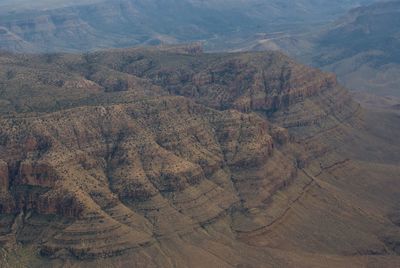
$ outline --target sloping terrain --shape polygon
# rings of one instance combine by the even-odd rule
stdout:
[[[0,237],[2,262],[6,265],[102,267],[287,267],[395,267],[400,265],[399,185],[400,171],[399,116],[383,113],[372,113],[361,108],[337,82],[333,75],[300,65],[281,54],[273,52],[223,54],[205,54],[194,46],[186,47],[114,50],[82,55],[52,54],[38,56],[4,53],[0,55]]]
[[[173,44],[200,41],[204,42],[208,49],[217,50],[224,50],[247,38],[259,33],[283,31],[296,31],[323,23],[329,22],[351,8],[364,4],[373,2],[373,0],[351,1],[316,1],[304,0],[300,1],[254,0],[250,1],[232,0],[215,1],[211,0],[119,0],[51,1],[29,1],[21,0],[13,3],[7,1],[0,5],[0,49],[4,50],[22,52],[38,52],[83,51],[114,47],[128,47],[136,45]]]
[[[321,28],[314,28],[296,33],[281,32],[260,34],[243,40],[230,49],[234,51],[249,51],[280,50],[302,62],[337,74],[340,83],[357,93],[358,101],[364,102],[368,95],[375,95],[377,99],[386,98],[397,99],[400,95],[400,83],[398,75],[400,71],[399,58],[400,32],[400,1],[382,1],[369,5],[367,5],[353,9],[341,18],[330,24],[326,24]]]
[[[353,10],[344,18],[338,22],[333,28],[319,36],[317,40],[315,50],[318,53],[313,55],[313,62],[318,66],[337,73],[344,85],[355,90],[372,93],[383,96],[400,96],[400,82],[398,76],[400,69],[400,55],[398,49],[400,42],[400,1],[387,2],[379,3]]]

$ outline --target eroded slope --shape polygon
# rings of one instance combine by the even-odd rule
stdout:
[[[389,125],[398,123],[398,118],[366,113],[336,81],[334,76],[299,65],[279,53],[203,54],[192,48],[158,49],[134,49],[95,53],[82,56],[64,55],[30,56],[3,54],[0,59],[2,65],[1,84],[0,174],[1,194],[1,239],[3,246],[38,265],[108,265],[112,263],[118,266],[183,267],[281,266],[310,267],[362,266],[367,264],[398,265],[399,228],[398,223],[399,145],[394,141],[399,129],[394,128],[384,136],[378,136]],[[26,250],[40,252],[26,258]]]

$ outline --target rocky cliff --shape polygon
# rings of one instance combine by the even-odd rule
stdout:
[[[0,145],[0,243],[14,248],[16,256],[21,256],[21,250],[37,251],[28,261],[38,266],[57,264],[91,266],[101,265],[165,267],[196,267],[269,266],[318,267],[327,256],[335,255],[336,260],[328,260],[326,266],[363,263],[366,256],[383,265],[397,265],[396,248],[398,226],[392,221],[398,196],[394,186],[399,184],[397,162],[400,158],[396,145],[389,143],[390,139],[376,136],[368,115],[336,81],[334,76],[298,64],[279,53],[204,54],[195,48],[179,48],[115,50],[82,55],[55,54],[40,56],[1,54]],[[374,181],[379,174],[381,182],[378,187]]]

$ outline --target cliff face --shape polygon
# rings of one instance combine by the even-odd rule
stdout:
[[[2,120],[1,135],[9,141],[2,147],[1,156],[6,171],[7,165],[11,167],[10,176],[5,172],[1,182],[10,185],[4,193],[14,197],[16,207],[4,206],[2,213],[17,213],[31,211],[41,214],[53,214],[74,219],[86,219],[81,224],[87,225],[89,220],[98,217],[107,222],[97,232],[102,232],[113,226],[123,226],[129,234],[138,233],[138,240],[131,238],[128,245],[117,246],[125,237],[121,234],[115,234],[114,240],[104,249],[95,243],[100,239],[94,234],[95,241],[87,245],[88,255],[109,255],[139,243],[151,240],[152,233],[160,235],[210,221],[239,202],[239,196],[232,191],[235,183],[229,177],[250,169],[258,170],[265,166],[273,153],[273,140],[269,133],[268,124],[257,116],[241,114],[237,112],[219,112],[199,105],[187,99],[179,97],[163,97],[135,103],[73,109],[66,113],[59,112],[29,120],[23,119]],[[139,231],[132,225],[129,229],[123,220],[115,218],[108,210],[130,210],[124,205],[139,206],[144,203],[158,211],[153,217],[160,218],[154,223],[155,231]],[[63,247],[63,241],[57,240],[46,247],[45,255],[53,255]],[[157,213],[161,209],[173,215],[171,222]],[[89,232],[88,227],[77,227],[77,232]],[[251,202],[255,197],[245,197],[241,202]],[[71,254],[76,254],[74,242],[70,248]],[[165,208],[160,202],[172,203]],[[152,223],[142,218],[147,226]],[[44,144],[40,145],[39,140],[45,140]],[[23,142],[17,138],[22,137]]]
[[[110,56],[102,53],[93,54],[92,58],[103,62],[113,69],[149,79],[154,83],[168,90],[171,94],[180,95],[194,99],[199,102],[217,109],[233,108],[243,112],[257,111],[274,112],[290,105],[328,90],[339,87],[334,75],[321,72],[298,64],[282,54],[276,53],[245,53],[228,56],[223,54],[208,56],[203,56],[204,60],[198,61],[195,55],[184,57],[177,56],[173,54],[160,56],[157,52],[150,53],[144,59],[139,50],[128,55],[124,52],[117,52]]]
[[[384,188],[385,196],[381,201],[370,201],[380,197],[373,185],[365,186],[375,174],[381,174],[384,184],[396,185],[396,166],[381,171],[377,165],[369,165],[369,174],[361,172],[370,162],[385,159],[378,155],[362,159],[364,143],[376,144],[391,154],[392,160],[400,159],[396,148],[369,134],[362,110],[337,83],[333,76],[297,64],[279,53],[203,54],[193,46],[188,48],[136,49],[110,51],[83,55],[59,55],[33,56],[0,54],[0,75],[2,87],[0,129],[0,243],[5,244],[15,241],[37,248],[46,261],[62,258],[78,265],[93,265],[92,258],[104,264],[118,263],[122,266],[135,262],[152,267],[192,266],[267,265],[315,264],[327,254],[340,254],[339,262],[350,261],[345,256],[363,252],[377,252],[383,256],[396,252],[386,246],[396,244],[396,237],[385,232],[385,240],[378,225],[389,232],[397,230],[384,213],[393,213],[393,200],[397,200],[392,187]],[[277,260],[273,257],[298,248],[298,255]],[[370,212],[370,216],[354,211],[357,205]],[[331,223],[342,221],[351,227],[345,228]],[[386,259],[377,262],[395,264],[397,259]],[[305,245],[298,237],[311,237]],[[364,174],[364,182],[358,181],[359,173]],[[307,255],[311,253],[317,256],[317,262]],[[317,223],[324,216],[330,220]],[[314,239],[324,246],[313,244]],[[348,189],[359,194],[354,196]]]
[[[9,178],[9,172],[7,163],[1,160],[0,165],[0,193],[1,191],[0,198],[1,203],[0,208],[0,213],[12,213],[14,210],[14,203],[8,192],[10,179]]]
[[[8,170],[8,166],[6,162],[2,161],[1,163],[0,161],[0,183],[2,191],[8,190],[9,185]]]

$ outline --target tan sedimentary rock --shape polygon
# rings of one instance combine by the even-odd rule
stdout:
[[[82,264],[87,259],[107,260],[134,259],[146,266],[168,266],[171,259],[183,268],[210,260],[211,267],[236,266],[246,263],[258,266],[269,260],[271,265],[286,266],[286,260],[275,263],[264,250],[270,247],[284,251],[299,248],[308,254],[351,254],[360,250],[383,250],[375,231],[366,232],[384,217],[372,218],[357,214],[361,207],[368,207],[371,201],[364,201],[362,191],[353,196],[341,183],[348,179],[353,191],[365,184],[357,182],[358,162],[349,159],[366,155],[354,144],[370,139],[364,132],[363,111],[337,83],[334,76],[300,65],[277,53],[201,54],[195,46],[188,51],[161,49],[130,49],[79,55],[59,55],[50,62],[39,56],[0,55],[0,64],[27,64],[26,57],[36,64],[17,71],[19,78],[31,83],[29,98],[23,97],[25,88],[6,80],[4,94],[13,102],[0,102],[0,201],[0,237],[8,235],[35,247],[46,258],[66,259]],[[16,214],[22,215],[21,230],[15,233],[9,231]],[[341,226],[342,220],[352,226],[360,224],[367,235]],[[321,252],[315,241],[322,241],[324,247]],[[65,83],[54,86],[53,82],[62,79]],[[396,156],[395,149],[382,147]],[[334,223],[322,221],[327,217]]]

